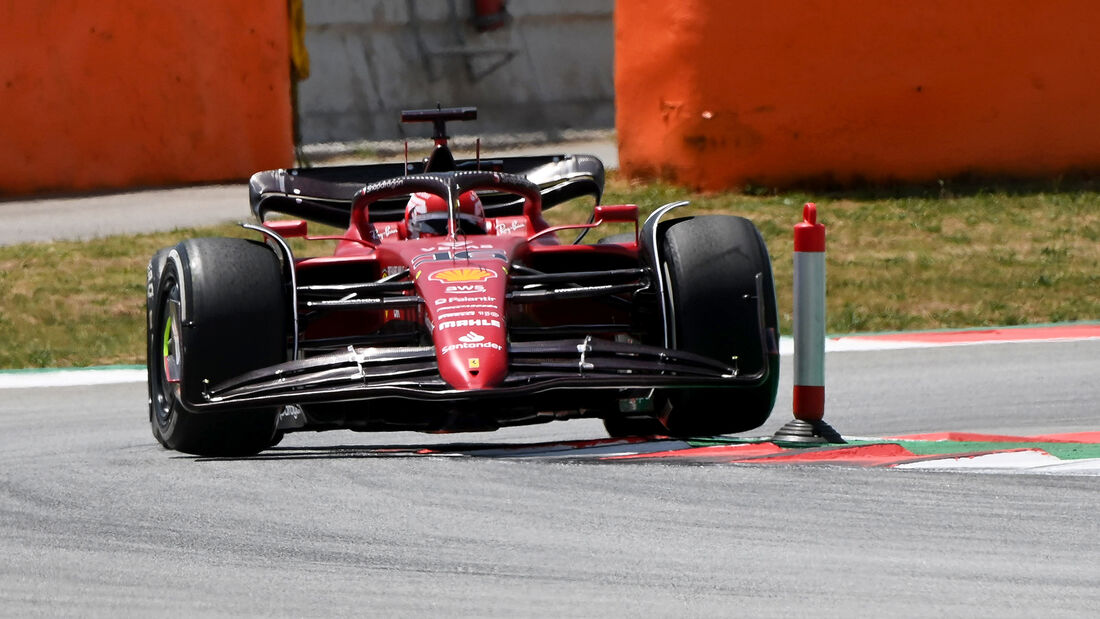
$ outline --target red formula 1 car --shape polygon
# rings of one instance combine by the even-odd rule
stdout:
[[[285,432],[327,430],[460,432],[581,417],[602,418],[610,435],[710,435],[755,429],[772,410],[778,381],[778,318],[769,254],[754,224],[737,216],[666,217],[683,202],[658,207],[639,228],[636,205],[600,205],[604,179],[603,163],[591,156],[573,155],[456,160],[448,148],[444,122],[475,117],[473,107],[404,112],[402,120],[434,122],[436,149],[422,162],[264,171],[250,179],[251,204],[260,241],[229,238],[195,238],[155,253],[149,266],[147,293],[150,417],[153,434],[165,447],[202,455],[248,455],[276,444]],[[285,238],[308,236],[305,220],[267,221],[272,212],[343,228],[333,256],[297,258]],[[542,216],[543,209],[588,195],[596,200],[588,223],[551,227]],[[633,222],[634,232],[583,244],[584,233],[606,222]]]

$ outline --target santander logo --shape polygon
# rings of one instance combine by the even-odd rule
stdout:
[[[472,331],[458,338],[459,341],[465,343],[476,343],[484,341],[485,337]]]

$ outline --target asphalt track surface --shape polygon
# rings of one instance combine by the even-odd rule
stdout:
[[[603,438],[600,422],[581,420],[474,435],[360,434],[344,432],[290,436],[278,447],[250,460],[197,459],[159,449],[149,434],[142,383],[0,391],[0,616],[320,616],[324,615],[585,616],[1094,616],[1100,605],[1100,482],[1097,477],[912,471],[805,465],[699,465],[664,461],[614,465],[568,460],[405,455],[413,448],[477,443],[508,446]],[[1025,435],[1097,430],[1099,340],[828,354],[828,420],[846,435],[875,436],[954,431]],[[245,188],[235,185],[0,203],[5,225],[0,244],[204,225],[248,215]],[[790,417],[789,356],[775,415],[757,434],[771,434]]]
[[[383,448],[470,443],[520,444],[604,437],[600,423],[581,420],[474,435],[364,434],[341,432],[292,436],[260,458],[243,460],[196,459],[160,449],[149,434],[143,384],[0,390],[0,612],[8,616],[205,615],[320,616],[324,615],[571,616],[1095,616],[1100,601],[1100,477],[957,473],[821,466],[688,465],[663,462],[612,465],[559,460],[395,455]],[[1022,435],[1095,430],[1100,390],[1096,371],[1100,340],[828,354],[827,417],[844,434],[870,436],[952,430]],[[788,419],[790,383],[784,380],[774,418],[757,434],[771,433]]]

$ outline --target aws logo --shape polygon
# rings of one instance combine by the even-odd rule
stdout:
[[[486,292],[485,286],[478,284],[460,284],[458,285],[450,285],[445,287],[445,292],[448,294],[460,295],[473,294],[482,294]]]

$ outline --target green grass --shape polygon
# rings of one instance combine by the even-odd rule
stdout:
[[[812,200],[818,204],[820,221],[828,227],[828,332],[842,333],[1100,320],[1100,194],[1088,183],[1035,185],[945,190],[944,186],[844,194],[770,193],[697,194],[661,184],[635,185],[611,176],[604,203],[638,203],[644,215],[660,204],[682,199],[692,200],[684,214],[733,213],[751,218],[762,231],[772,254],[783,331],[789,334],[791,303],[791,227],[801,219],[802,203]],[[78,242],[40,243],[0,247],[0,368],[54,367],[144,363],[144,291],[146,262],[155,250],[192,236],[255,236],[235,225]],[[576,223],[587,219],[591,205],[567,204],[546,212],[552,223]],[[591,235],[590,240],[625,229],[619,225]]]

